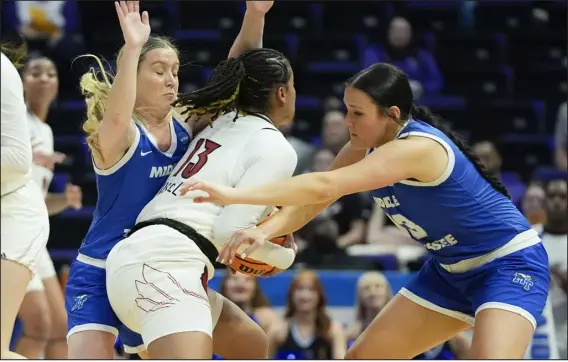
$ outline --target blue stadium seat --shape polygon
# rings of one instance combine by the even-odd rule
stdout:
[[[496,101],[476,102],[471,104],[471,111],[475,121],[469,124],[473,133],[486,135],[484,137],[495,138],[508,133],[527,134],[536,134],[545,132],[544,115],[544,105],[542,102],[497,100]]]
[[[505,66],[500,69],[479,67],[478,68],[447,69],[443,71],[445,82],[444,92],[447,94],[452,94],[470,97],[474,99],[485,98],[489,98],[493,99],[501,97],[506,97],[510,94],[511,78],[511,71]]]
[[[361,53],[364,45],[363,40],[352,37],[341,37],[335,38],[327,37],[321,38],[304,38],[299,41],[298,54],[300,54],[304,63],[318,63],[322,64],[337,63],[347,64],[351,65],[351,70],[355,72],[360,70]]]
[[[448,69],[476,67],[497,68],[504,64],[504,41],[503,37],[493,35],[483,36],[471,36],[455,34],[449,34],[437,37],[436,46],[436,59],[442,68]]]
[[[243,2],[233,2],[225,1],[221,2],[213,1],[185,1],[183,2],[176,2],[177,4],[180,16],[179,21],[179,29],[186,30],[186,29],[197,30],[218,30],[226,33],[226,35],[234,37],[238,32],[240,28],[245,8]]]
[[[319,27],[319,23],[317,15],[320,5],[309,2],[297,1],[295,2],[276,2],[272,9],[266,16],[265,33],[271,36],[280,37],[289,34],[298,34],[311,36],[317,34]]]
[[[548,165],[552,163],[551,150],[552,140],[551,136],[509,134],[505,135],[501,138],[500,146],[501,154],[503,158],[503,166],[504,170],[517,171],[524,180],[529,180],[533,169],[539,165]]]
[[[330,36],[343,36],[346,34],[362,34],[370,36],[374,36],[382,32],[394,10],[391,5],[385,2],[357,1],[341,2],[325,2],[323,8],[322,19],[323,35],[327,37]]]

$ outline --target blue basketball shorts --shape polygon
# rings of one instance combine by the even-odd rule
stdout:
[[[400,293],[409,299],[425,307],[474,325],[475,315],[483,309],[492,308],[504,309],[526,317],[536,329],[536,321],[540,319],[546,303],[549,289],[550,277],[548,262],[548,256],[542,244],[538,243],[505,256],[501,257],[474,269],[460,273],[451,273],[446,270],[434,259],[429,259],[419,272]]]
[[[69,277],[67,283],[65,297],[65,305],[68,316],[68,330],[67,339],[73,334],[81,331],[92,330],[106,331],[112,333],[116,336],[120,335],[120,338],[124,346],[124,351],[131,354],[140,352],[145,350],[141,335],[132,331],[122,324],[114,312],[107,297],[106,284],[106,270],[102,268],[88,264],[75,260],[71,265]]]

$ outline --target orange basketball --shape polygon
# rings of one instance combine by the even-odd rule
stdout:
[[[243,259],[239,255],[235,255],[231,264],[231,266],[234,270],[244,274],[256,276],[264,274],[273,271],[274,267],[257,260],[248,257]],[[287,236],[281,236],[270,240],[270,242],[281,245],[286,241]],[[259,225],[261,224],[277,212],[279,208],[274,208],[272,212],[268,215],[266,219],[259,223]]]
[[[249,257],[243,259],[239,255],[235,255],[232,262],[230,266],[236,271],[240,273],[254,276],[258,276],[272,271],[274,267]],[[287,236],[281,236],[270,240],[270,242],[281,245],[285,242]]]

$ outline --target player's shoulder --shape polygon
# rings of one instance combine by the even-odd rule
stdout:
[[[4,53],[1,53],[1,57],[0,66],[2,82],[2,88],[8,90],[14,87],[23,88],[21,79],[19,73],[14,65]],[[14,91],[18,91],[15,88]]]

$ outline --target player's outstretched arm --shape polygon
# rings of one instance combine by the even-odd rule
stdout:
[[[265,16],[272,6],[275,1],[247,1],[247,9],[243,19],[242,27],[233,44],[229,52],[228,58],[237,57],[246,51],[250,49],[262,48],[262,44],[265,20]]]
[[[422,137],[413,137],[408,139],[391,141],[378,148],[368,156],[355,164],[332,171],[305,174],[265,185],[260,187],[235,189],[197,180],[188,181],[182,192],[198,190],[205,191],[209,196],[196,197],[193,202],[211,202],[222,205],[235,204],[295,206],[293,205],[309,205],[329,202],[345,195],[386,187],[402,180],[413,178],[423,182],[433,181],[443,173],[447,166],[448,158],[443,147],[435,141]]]
[[[148,41],[151,29],[147,12],[140,13],[139,6],[139,1],[122,1],[115,3],[116,10],[125,42],[123,53],[118,62],[117,73],[112,85],[99,131],[98,143],[104,160],[104,166],[113,165],[123,156],[124,150],[130,146],[132,132],[135,130],[132,121],[132,116],[136,98],[137,73],[139,60],[143,46]]]
[[[303,227],[323,210],[337,200],[333,199],[320,204],[297,206],[285,206],[265,221],[256,227],[242,229],[232,234],[225,246],[221,251],[220,258],[227,259],[235,254],[241,244],[250,245],[244,252],[249,254],[266,243],[266,241],[282,235],[289,235]],[[330,171],[353,164],[364,158],[366,150],[354,149],[349,142],[343,148],[330,166]]]

